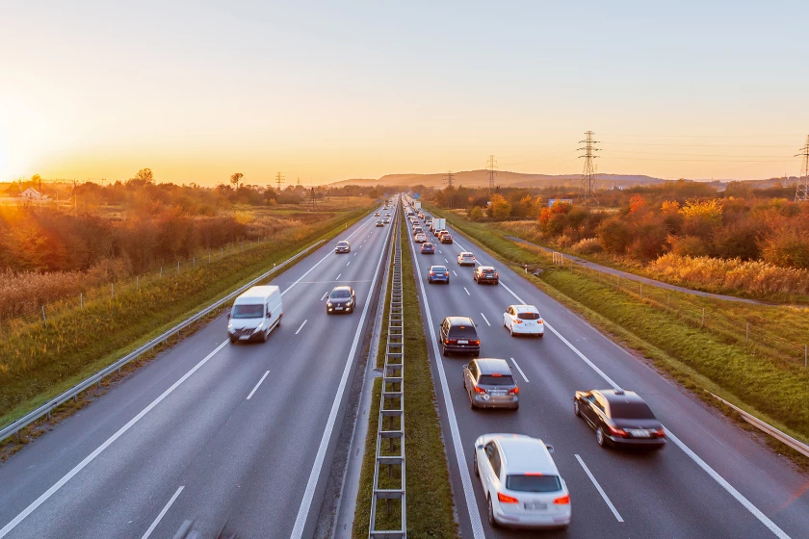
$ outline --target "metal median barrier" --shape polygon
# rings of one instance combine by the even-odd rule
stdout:
[[[268,277],[273,273],[288,265],[323,244],[327,240],[320,240],[264,273],[260,276],[221,299],[138,348],[104,369],[86,379],[28,414],[5,427],[0,430],[0,441],[10,437],[37,420],[45,416],[49,418],[53,410],[70,399],[76,400],[79,394],[96,384],[100,385],[102,379],[114,373],[120,374],[121,368],[174,335],[185,329],[231,300],[246,290]]]
[[[399,217],[402,210],[400,202],[393,224],[395,228],[391,292],[385,360],[383,369],[376,448],[372,503],[370,515],[369,538],[406,538],[406,529],[405,457],[403,364],[404,358],[404,337],[402,271],[402,256]],[[383,500],[386,513],[385,526],[377,523],[377,513]],[[397,513],[401,520],[397,523]]]

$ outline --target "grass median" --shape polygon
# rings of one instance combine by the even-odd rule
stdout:
[[[536,276],[527,273],[526,278],[552,297],[586,318],[590,322],[650,359],[660,368],[710,402],[703,389],[711,391],[803,441],[809,441],[809,407],[804,405],[809,399],[809,377],[801,361],[785,361],[739,343],[729,342],[728,337],[707,327],[696,327],[693,322],[638,295],[612,286],[580,271],[559,268],[551,264],[546,256],[507,240],[484,224],[468,222],[456,214],[431,208],[435,214],[447,218],[447,222],[516,270],[521,270],[524,263],[543,270]],[[718,309],[741,309],[739,305],[722,306],[720,301],[700,298]],[[685,301],[675,292],[671,292],[672,299]]]
[[[454,505],[431,372],[426,338],[424,334],[406,228],[401,219],[402,265],[405,349],[404,370],[406,464],[407,528],[408,538],[449,538],[458,536],[457,524],[454,519]],[[375,461],[376,437],[382,381],[378,378],[375,382],[358,497],[352,536],[357,539],[367,538],[368,532]],[[394,512],[388,517],[383,505],[377,520],[379,524],[398,524],[398,513]],[[379,345],[384,349],[386,341],[382,340]]]
[[[330,239],[367,214],[370,209],[360,209],[343,213],[316,224],[308,225],[285,237],[198,267],[193,270],[153,282],[136,290],[130,290],[111,299],[92,302],[77,310],[49,319],[47,326],[32,326],[17,334],[4,338],[0,345],[0,426],[20,417],[172,327],[214,301],[223,297],[320,239]]]

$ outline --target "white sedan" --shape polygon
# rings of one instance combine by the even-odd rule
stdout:
[[[427,236],[423,233],[419,233],[415,235],[415,242],[418,243],[423,243],[427,241]]]
[[[511,305],[505,311],[503,317],[503,326],[507,328],[512,336],[521,335],[535,335],[541,338],[544,334],[544,322],[536,307],[532,305]]]
[[[488,521],[494,527],[501,525],[519,528],[566,528],[571,520],[571,508],[569,492],[551,456],[552,448],[539,439],[517,434],[489,434],[479,437],[475,442],[473,466],[475,475],[479,477],[488,506]]]

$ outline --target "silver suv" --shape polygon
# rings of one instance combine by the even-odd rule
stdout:
[[[472,361],[463,368],[463,377],[464,387],[469,397],[471,408],[507,408],[517,410],[519,406],[519,389],[512,375],[510,367],[505,359],[481,358]]]

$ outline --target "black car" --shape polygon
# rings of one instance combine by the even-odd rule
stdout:
[[[474,323],[471,318],[459,316],[451,316],[445,318],[440,327],[440,336],[442,344],[442,355],[448,355],[454,353],[472,354],[474,357],[478,357],[480,352],[480,340]]]
[[[480,266],[475,269],[473,275],[473,279],[479,284],[487,283],[498,284],[499,282],[499,275],[495,268],[491,266]]]
[[[435,246],[431,243],[428,242],[421,245],[421,253],[424,254],[435,254]]]
[[[326,305],[327,314],[340,313],[350,313],[354,311],[356,307],[356,302],[355,293],[352,287],[348,286],[340,286],[333,288],[328,297]]]
[[[428,284],[432,284],[435,282],[441,282],[449,284],[450,280],[449,271],[445,266],[440,266],[436,265],[429,268],[428,277]]]
[[[621,390],[594,390],[592,391],[576,391],[574,399],[574,415],[583,418],[596,432],[597,443],[601,446],[629,446],[661,449],[666,443],[666,435],[662,425],[656,418],[644,400],[634,392]]]

